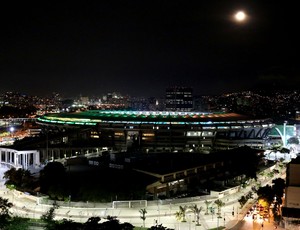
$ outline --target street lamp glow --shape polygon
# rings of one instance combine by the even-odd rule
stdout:
[[[246,18],[246,14],[242,11],[238,11],[235,15],[235,19],[240,22],[244,21]]]

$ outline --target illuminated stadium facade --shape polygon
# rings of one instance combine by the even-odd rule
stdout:
[[[182,151],[209,152],[215,150],[225,150],[247,145],[253,148],[262,149],[266,147],[268,140],[268,134],[275,125],[271,119],[254,119],[241,115],[233,113],[215,113],[193,112],[144,111],[118,111],[96,110],[84,111],[86,112],[70,113],[47,114],[37,119],[40,125],[61,129],[71,129],[90,130],[89,138],[99,138],[99,144],[121,151],[125,151],[129,148],[145,152]]]

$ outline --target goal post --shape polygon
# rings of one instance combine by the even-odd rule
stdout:
[[[112,204],[112,208],[146,208],[147,206],[147,200],[131,200],[129,201],[113,201]]]

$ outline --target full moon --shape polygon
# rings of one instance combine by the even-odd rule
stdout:
[[[238,22],[239,20],[240,22],[245,20],[246,19],[246,15],[243,11],[239,11],[235,14],[235,18]]]

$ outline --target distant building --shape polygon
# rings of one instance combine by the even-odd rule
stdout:
[[[85,105],[89,105],[89,97],[85,96],[81,96],[79,102],[81,103],[79,104]]]
[[[295,119],[298,121],[300,121],[300,111],[296,111],[295,114]]]
[[[293,160],[287,165],[286,178],[286,188],[285,193],[284,206],[282,209],[282,216],[283,216],[285,220],[285,224],[288,225],[292,223],[293,221],[298,220],[299,222],[300,216],[300,176],[299,178],[300,172],[300,157],[297,157],[297,158]]]
[[[166,110],[169,111],[192,111],[193,109],[193,92],[192,88],[188,87],[170,87],[166,89]]]

